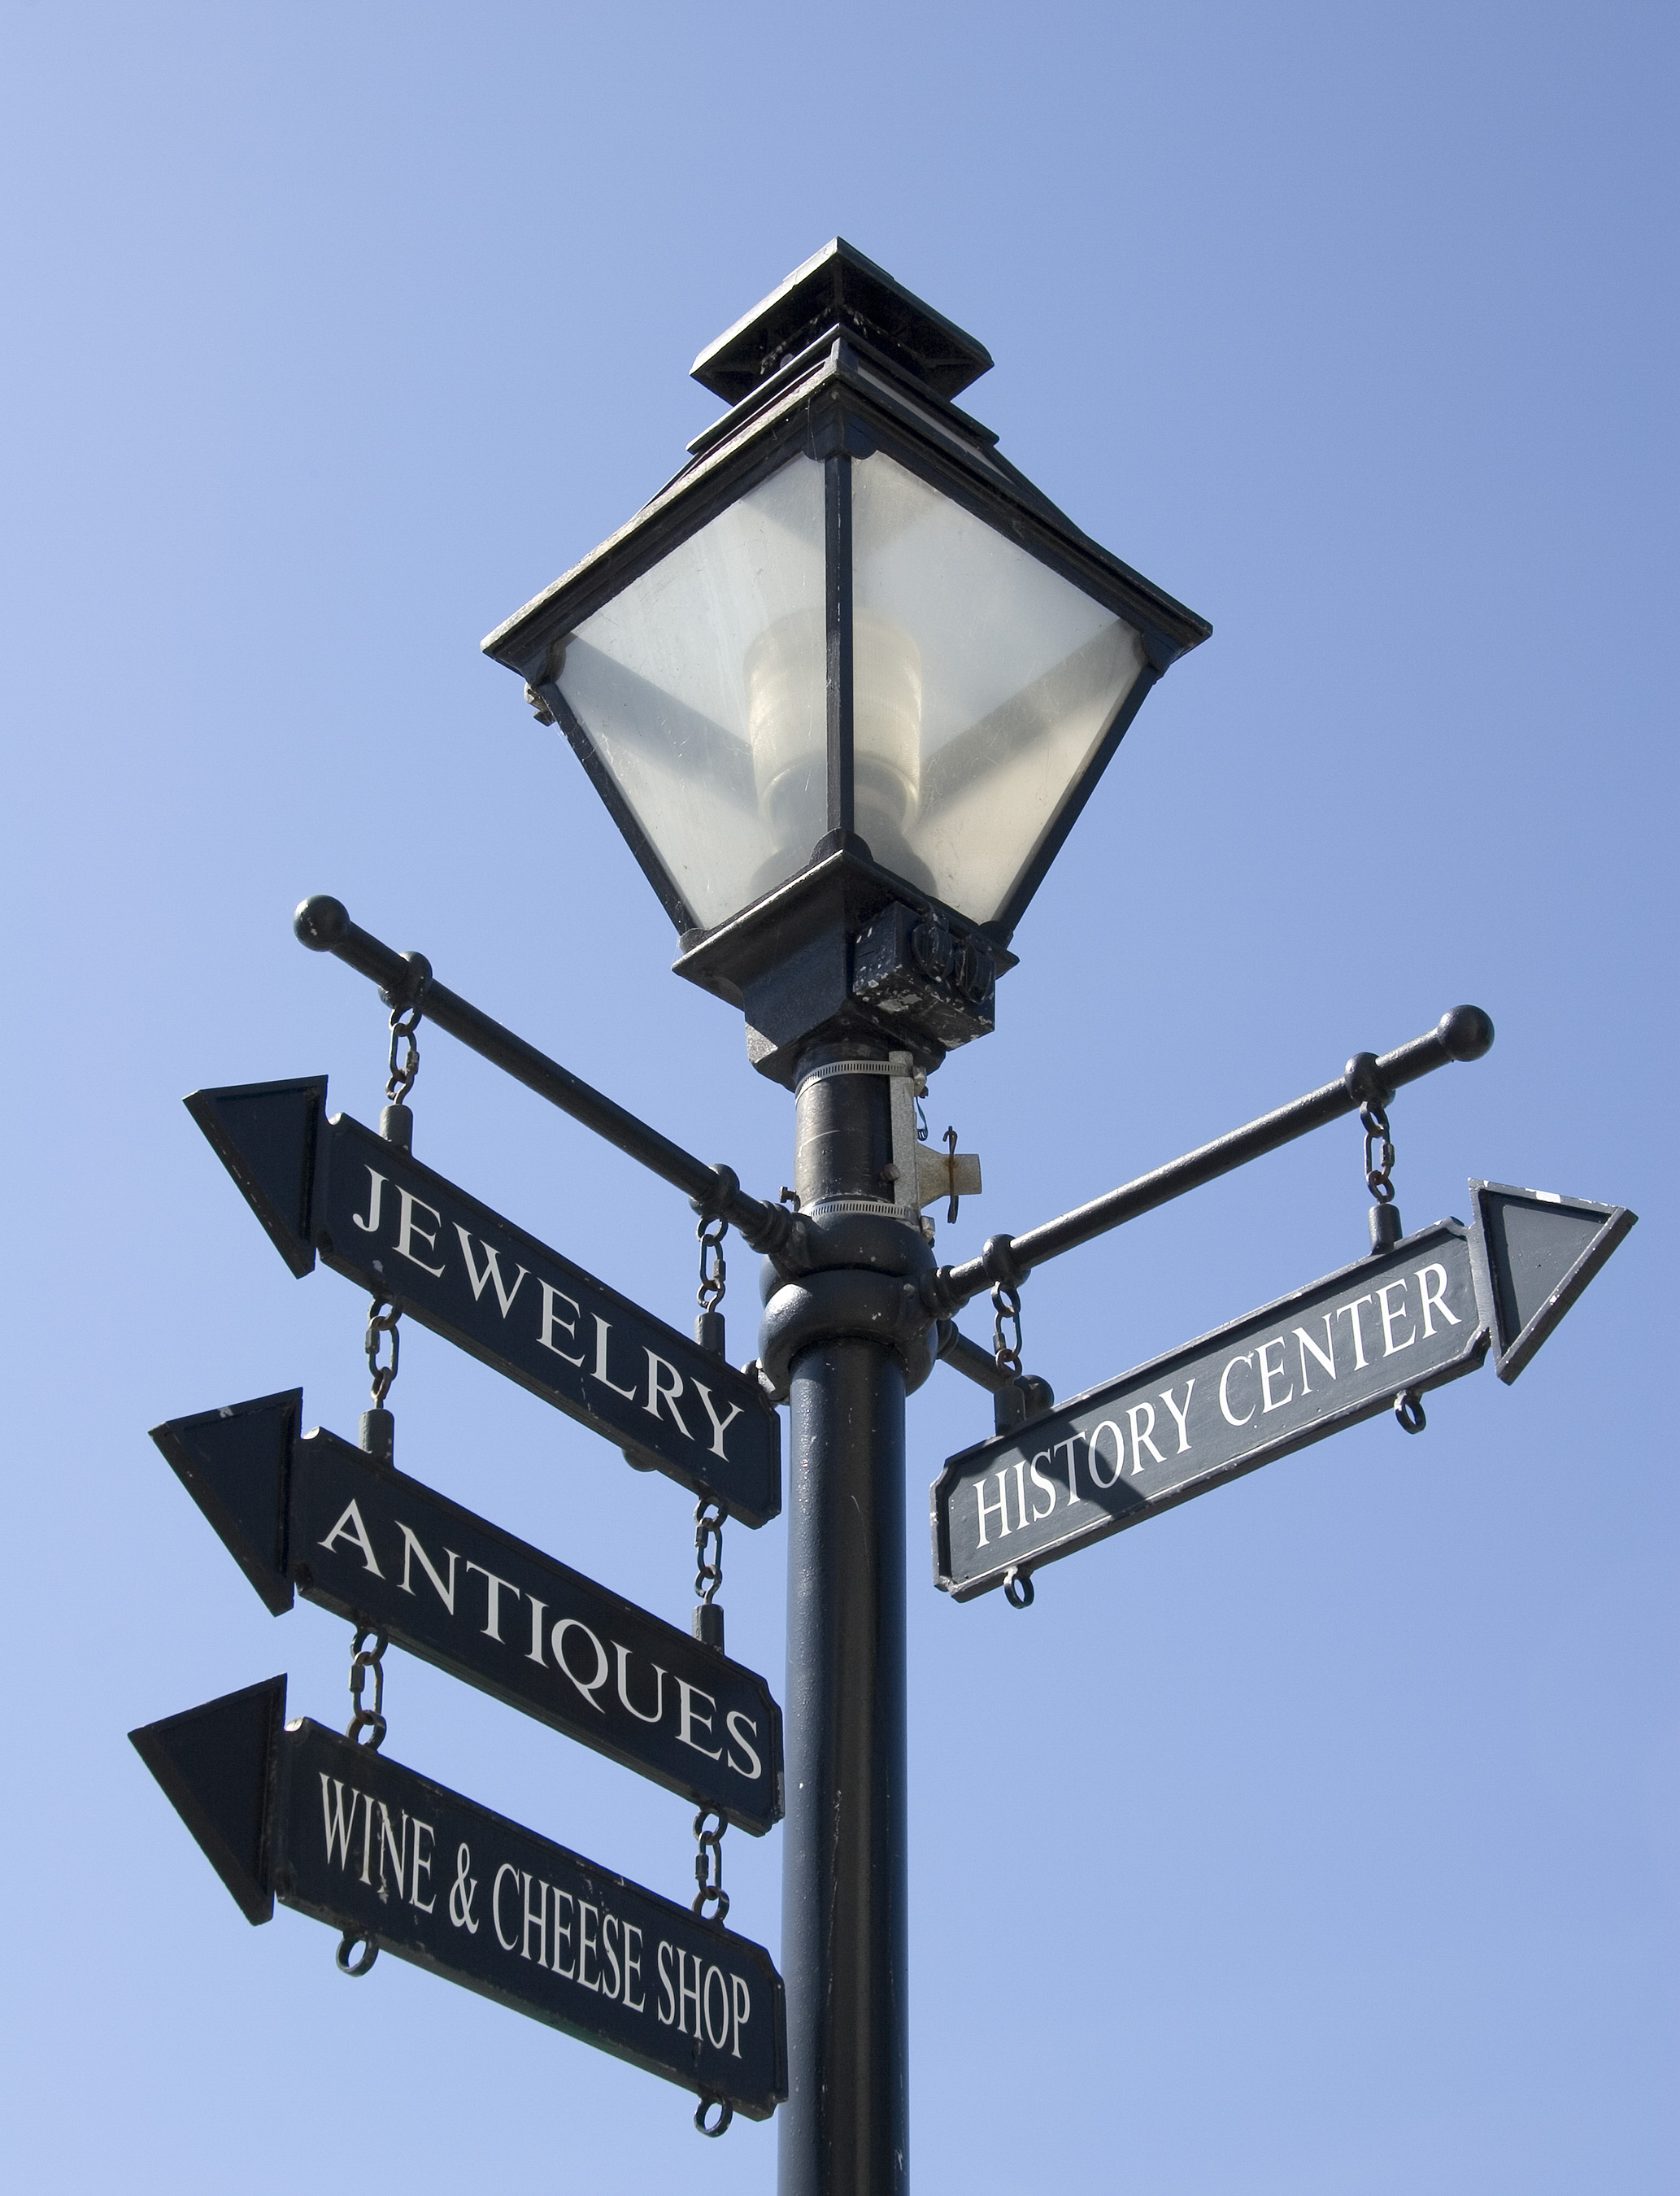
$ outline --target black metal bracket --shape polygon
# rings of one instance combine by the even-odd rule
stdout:
[[[1339,1078],[1078,1208],[1018,1237],[991,1237],[979,1257],[954,1268],[940,1267],[923,1282],[923,1303],[942,1322],[999,1280],[1018,1287],[1035,1267],[1333,1120],[1358,1111],[1373,1089],[1385,1092],[1384,1105],[1397,1089],[1455,1060],[1469,1061],[1485,1055],[1494,1041],[1494,1024],[1481,1008],[1464,1004],[1446,1013],[1434,1030],[1382,1056],[1355,1055]]]
[[[312,951],[331,953],[377,985],[387,1005],[420,1007],[427,1022],[447,1032],[689,1197],[691,1206],[702,1218],[727,1220],[753,1251],[797,1263],[800,1221],[782,1207],[748,1196],[732,1168],[704,1163],[436,980],[426,956],[398,952],[353,923],[342,903],[326,895],[304,900],[295,914],[293,927],[299,941]]]

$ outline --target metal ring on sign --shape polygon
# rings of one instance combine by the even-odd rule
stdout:
[[[378,1957],[378,1946],[372,1936],[363,1932],[346,1930],[336,1951],[336,1964],[341,1972],[353,1978],[360,1978],[367,1973]],[[366,1947],[365,1956],[355,1961],[350,1958],[352,1949],[359,1943]]]
[[[1417,1434],[1425,1429],[1427,1422],[1420,1390],[1414,1389],[1401,1391],[1394,1396],[1393,1407],[1398,1424],[1409,1434]]]
[[[1006,1571],[1003,1581],[1003,1593],[1011,1606],[1017,1609],[1025,1609],[1033,1604],[1035,1591],[1031,1574],[1020,1566],[1012,1565]]]
[[[720,2097],[707,2094],[701,2095],[695,2114],[694,2124],[697,2130],[703,2135],[713,2139],[722,2136],[732,2124],[733,2107],[727,2101]],[[707,2124],[707,2114],[714,2106],[719,2115],[715,2124]]]

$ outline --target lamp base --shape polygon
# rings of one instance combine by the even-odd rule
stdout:
[[[851,1035],[881,1036],[931,1072],[950,1049],[993,1030],[996,978],[1017,964],[1005,945],[874,862],[863,841],[850,834],[804,870],[711,933],[686,933],[673,971],[745,1012],[748,1057],[759,1072],[791,1089],[797,1060],[812,1043]]]

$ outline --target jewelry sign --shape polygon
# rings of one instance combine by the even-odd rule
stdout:
[[[1501,1378],[1513,1380],[1633,1223],[1627,1209],[1472,1182],[1475,1226],[1447,1219],[950,1459],[931,1492],[935,1582],[959,1600],[967,1600],[1392,1407],[1412,1430],[1422,1427],[1421,1395],[1480,1367],[1492,1348]]]
[[[382,1949],[753,2118],[767,2118],[788,2093],[782,1983],[765,1950],[304,1718],[286,1724],[284,1676],[132,1731],[131,1741],[252,1924],[270,1920],[275,1899],[343,1930],[340,1963],[361,1973]]]
[[[302,1390],[294,1390],[171,1421],[154,1429],[152,1437],[274,1614],[291,1609],[295,1591],[749,1831],[762,1835],[783,1812],[781,1713],[763,1679],[686,1633],[323,1429],[301,1434]]]
[[[316,1258],[624,1448],[638,1465],[662,1471],[751,1527],[764,1524],[781,1509],[780,1422],[757,1384],[350,1118],[326,1116],[325,1077],[286,1083],[199,1090],[185,1102],[295,1274],[308,1274]]]

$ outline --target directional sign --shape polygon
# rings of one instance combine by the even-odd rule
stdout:
[[[641,1466],[660,1470],[752,1527],[772,1518],[781,1508],[780,1423],[758,1384],[347,1116],[326,1117],[326,1078],[290,1083],[199,1090],[185,1101],[295,1274],[311,1271],[317,1251],[328,1265],[626,1449]]]
[[[782,1715],[763,1678],[325,1430],[300,1435],[303,1391],[294,1390],[163,1424],[152,1436],[274,1614],[289,1609],[296,1592],[367,1628],[758,1835],[782,1815]]]
[[[931,1491],[935,1583],[962,1601],[1002,1584],[1011,1569],[1032,1570],[1388,1407],[1398,1395],[1429,1390],[1479,1367],[1492,1345],[1511,1379],[1635,1221],[1627,1210],[1475,1182],[1476,1228],[1446,1219],[1344,1269],[950,1459]]]
[[[309,1720],[285,1723],[284,1675],[131,1732],[132,1742],[251,1923],[270,1920],[275,1899],[701,2094],[761,2120],[788,2095],[782,1984],[765,1950]]]

